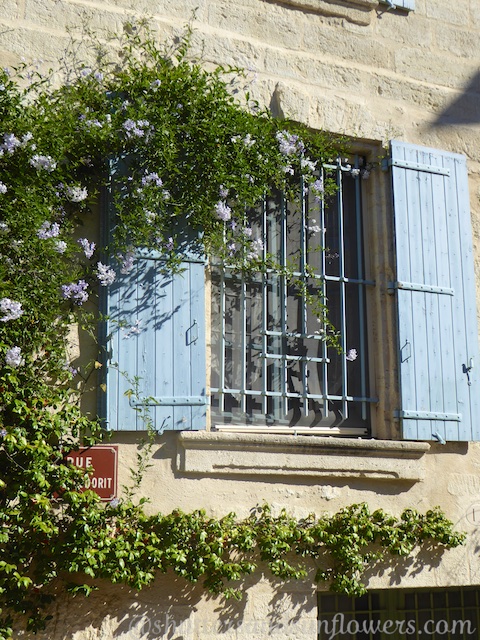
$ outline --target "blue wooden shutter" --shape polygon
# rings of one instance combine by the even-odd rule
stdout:
[[[117,278],[104,294],[103,310],[106,315],[105,332],[106,356],[102,413],[109,430],[146,430],[148,420],[155,430],[198,430],[206,427],[205,293],[205,262],[203,256],[193,250],[191,243],[186,243],[182,253],[182,261],[179,272],[174,274],[165,269],[165,256],[153,251],[138,251],[135,257],[134,269],[127,274],[121,274],[117,263],[111,261],[117,272]]]
[[[395,229],[396,281],[390,286],[397,291],[400,405],[397,415],[400,420],[404,439],[420,440],[471,441],[480,439],[480,365],[476,316],[476,298],[466,161],[463,156],[395,141],[391,144]]]
[[[394,6],[391,8],[398,9],[403,9],[407,11],[411,11],[415,9],[415,0],[390,0],[379,0],[381,4],[386,4],[390,5],[392,1]]]

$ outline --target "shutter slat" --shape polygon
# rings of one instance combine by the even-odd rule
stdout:
[[[395,8],[410,11],[415,9],[415,0],[392,0],[393,4],[394,4]],[[389,0],[380,0],[378,1],[382,4],[389,4]]]
[[[398,320],[399,347],[403,355],[400,368],[400,381],[402,397],[402,406],[414,408],[416,404],[416,393],[414,376],[402,375],[405,370],[416,370],[416,351],[412,346],[414,342],[412,303],[413,296],[410,291],[398,291],[397,302],[403,313],[399,313]],[[395,215],[397,256],[402,256],[402,260],[397,265],[397,279],[401,281],[412,281],[410,250],[413,246],[411,242],[410,220],[407,215]],[[394,169],[392,173],[393,177],[393,189],[395,201],[395,211],[410,211],[415,205],[415,189],[411,194],[407,184],[408,172]],[[417,422],[413,420],[408,422],[409,433],[405,432],[406,424],[403,420],[403,436],[410,439],[417,435]],[[405,148],[399,148],[395,157],[405,161]]]
[[[468,177],[465,158],[456,155],[451,162],[456,181],[457,188],[453,189],[451,185],[448,190],[449,206],[452,216],[449,221],[456,240],[456,256],[458,261],[464,268],[452,271],[452,285],[460,289],[462,293],[462,303],[455,306],[454,315],[455,344],[459,346],[456,367],[457,374],[462,383],[459,387],[459,403],[466,408],[464,412],[471,417],[469,426],[462,426],[462,440],[480,440],[480,426],[478,422],[480,414],[480,371],[475,371],[471,377],[472,385],[468,385],[468,381],[464,369],[471,357],[478,361],[478,337],[475,341],[472,336],[478,336],[476,316],[476,294],[471,227],[468,203],[469,203]],[[466,257],[470,258],[468,263],[464,262]],[[455,217],[452,212],[460,212]]]

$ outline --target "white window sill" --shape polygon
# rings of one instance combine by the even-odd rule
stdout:
[[[419,442],[371,440],[310,436],[295,436],[184,431],[178,434],[177,461],[177,471],[189,474],[214,475],[282,476],[328,478],[351,478],[417,482],[425,478],[425,453],[431,448],[428,443]]]

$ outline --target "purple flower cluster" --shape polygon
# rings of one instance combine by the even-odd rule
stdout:
[[[78,187],[80,186],[76,186],[70,187],[65,187],[65,192],[66,196],[70,201],[74,203],[78,203],[85,200],[88,196],[88,192],[86,188]]]
[[[313,233],[318,233],[322,231],[322,228],[318,225],[316,223],[316,219],[312,218],[310,221],[311,224],[308,226],[308,230]]]
[[[89,242],[87,238],[79,238],[78,242],[82,248],[86,257],[89,259],[92,257],[96,246],[94,242]]]
[[[300,161],[301,168],[308,171],[312,173],[315,171],[316,167],[316,162],[313,161],[308,158],[301,158]]]
[[[104,124],[97,119],[91,120],[86,120],[85,118],[84,123],[85,127],[90,128],[102,128]]]
[[[38,170],[44,170],[48,172],[54,171],[56,167],[56,163],[51,156],[46,155],[42,155],[36,154],[31,158],[29,162],[32,166]]]
[[[358,355],[356,349],[350,349],[346,355],[346,360],[349,361],[353,361],[357,359]]]
[[[292,134],[285,130],[277,132],[276,137],[279,144],[279,148],[280,152],[284,155],[288,155],[301,154],[304,152],[305,148],[304,144],[297,134]]]
[[[97,262],[97,269],[96,274],[99,281],[102,286],[108,286],[114,282],[116,276],[115,272],[112,268],[107,265],[105,265],[101,262]]]
[[[128,274],[133,270],[134,266],[134,252],[128,251],[125,256],[122,254],[118,254],[117,258],[121,263],[120,272],[123,274]]]
[[[2,298],[0,301],[0,311],[4,314],[0,321],[5,322],[12,320],[18,319],[24,312],[22,308],[22,303],[14,301],[8,298]]]
[[[58,236],[60,232],[60,228],[59,224],[55,222],[51,223],[46,220],[37,231],[38,238],[42,239],[46,239],[53,238]]]
[[[17,346],[14,346],[7,351],[5,357],[5,361],[7,365],[16,368],[24,364],[24,360],[21,354],[21,348]]]
[[[156,216],[155,212],[153,212],[150,210],[145,209],[144,214],[145,212],[145,216],[147,223],[152,224],[155,220]]]
[[[135,121],[131,119],[127,119],[123,124],[123,127],[125,131],[127,138],[139,137],[140,138],[145,136],[148,132],[145,128],[150,127],[150,123],[145,120],[141,120]]]
[[[247,255],[247,259],[252,260],[259,259],[264,248],[264,244],[262,240],[260,239],[256,239],[251,242],[250,248],[250,252]]]
[[[12,133],[5,133],[3,136],[3,143],[0,144],[0,151],[2,156],[5,153],[13,154],[16,148],[22,145],[22,142]]]
[[[152,184],[159,187],[163,186],[163,182],[156,172],[152,172],[148,174],[147,174],[142,178],[141,182],[143,186],[146,186]]]
[[[82,304],[88,300],[89,295],[87,291],[87,283],[83,280],[79,280],[78,283],[71,283],[67,285],[62,285],[62,295],[64,299],[70,299],[78,305]]]
[[[163,186],[163,181],[156,172],[152,172],[143,176],[141,180],[142,187],[147,187],[151,185],[159,188]],[[162,195],[164,200],[168,200],[170,197],[170,193],[167,189],[162,189]],[[143,189],[139,187],[137,190],[138,197],[144,197]],[[147,214],[147,219],[150,223],[152,220],[151,216]],[[152,212],[148,212],[149,214]]]
[[[84,67],[80,72],[80,76],[84,78],[86,78],[92,75],[92,69],[88,67]],[[104,77],[102,73],[98,71],[97,71],[93,73],[93,77],[99,82],[101,82],[102,81]]]
[[[313,182],[310,187],[311,190],[314,196],[315,203],[316,202],[320,202],[322,198],[324,191],[324,185],[323,178],[321,177]]]
[[[231,219],[231,209],[225,202],[221,201],[219,201],[215,206],[215,211],[218,218],[223,221],[227,221]]]
[[[57,240],[55,243],[55,251],[61,254],[65,253],[65,252],[67,249],[67,244],[66,242],[61,240]]]

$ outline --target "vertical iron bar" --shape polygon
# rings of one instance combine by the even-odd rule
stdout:
[[[287,299],[288,293],[286,276],[284,275],[287,263],[287,214],[285,204],[285,199],[282,191],[281,198],[281,264],[283,273],[280,278],[281,290],[281,331],[282,335],[281,339],[282,343],[281,347],[282,361],[282,384],[283,392],[284,416],[288,415],[289,408],[287,394],[287,364],[286,355],[287,347],[285,334],[287,330]]]
[[[344,233],[343,187],[343,176],[339,159],[338,181],[339,179],[338,202],[338,213],[339,253],[340,299],[340,337],[342,353],[341,365],[342,377],[342,409],[343,421],[348,417],[348,407],[346,399],[347,391],[347,377],[346,360],[344,356],[346,352],[346,309],[345,290],[346,286],[345,279]]]
[[[322,291],[322,298],[325,302],[327,293],[326,288],[326,258],[325,254],[326,246],[326,231],[325,208],[325,200],[323,196],[320,203],[320,224],[322,236],[321,267],[321,271],[322,279],[321,283]],[[323,410],[325,418],[328,418],[329,414],[328,403],[328,368],[327,359],[328,355],[327,344],[325,338],[325,333],[323,335],[324,339],[322,343],[322,355],[323,359],[322,368]],[[321,167],[321,176],[323,179],[324,184],[325,182],[325,170]],[[326,327],[324,324],[321,329],[326,332]]]
[[[268,412],[268,399],[266,394],[267,390],[267,359],[265,355],[267,352],[268,343],[266,331],[268,330],[268,326],[267,322],[268,316],[268,294],[267,290],[268,284],[268,276],[263,269],[262,276],[262,355],[262,390],[263,394],[262,401],[262,406],[264,417]],[[263,257],[264,263],[269,247],[268,229],[267,218],[267,196],[265,195],[263,200],[262,221],[263,231],[262,236],[264,245],[263,250]]]
[[[220,397],[219,401],[220,409],[223,413],[225,410],[225,364],[226,356],[225,358],[226,346],[226,326],[225,299],[226,295],[225,286],[225,270],[223,267],[220,271],[220,307],[221,329],[220,361],[219,365],[220,373],[220,382],[219,386]]]
[[[304,192],[304,182],[303,177],[300,181],[300,195],[301,217],[301,238],[300,275],[302,286],[301,327],[300,331],[303,335],[307,335],[307,304],[306,289],[308,285],[306,273],[306,253],[307,249],[306,236],[306,200]],[[307,396],[308,391],[307,360],[302,360],[300,364],[302,372],[302,383],[303,405],[304,416],[308,416],[309,410],[309,404]]]
[[[359,321],[359,330],[360,342],[359,347],[360,371],[361,397],[366,398],[366,360],[365,356],[366,352],[365,335],[365,286],[360,282],[358,293]],[[364,270],[363,265],[364,261],[363,250],[363,237],[362,218],[361,195],[361,180],[358,176],[355,181],[355,210],[357,234],[356,236],[357,252],[357,276],[358,280],[364,280]],[[361,407],[362,420],[366,420],[367,416],[367,404],[362,400]],[[355,168],[358,169],[359,161],[358,155],[355,158]]]
[[[246,305],[247,285],[244,277],[242,273],[241,282],[241,348],[241,383],[240,387],[241,395],[241,410],[243,414],[246,414],[246,372],[247,350],[246,332],[247,328]]]

